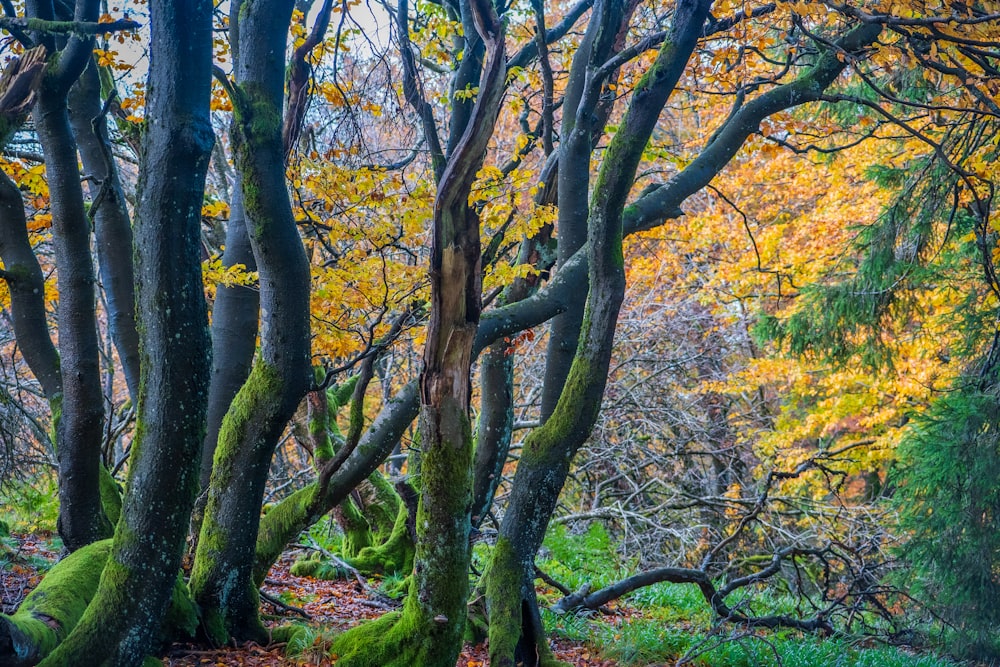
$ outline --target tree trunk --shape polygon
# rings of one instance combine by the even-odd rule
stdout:
[[[70,119],[78,142],[85,175],[93,179],[88,182],[93,207],[89,214],[94,222],[100,277],[107,301],[109,330],[119,355],[130,397],[137,402],[140,369],[138,334],[135,319],[135,280],[133,264],[133,240],[131,222],[109,142],[106,117],[102,112],[100,82],[96,64],[92,58],[86,69],[70,92]]]
[[[142,379],[126,499],[99,587],[78,626],[42,665],[88,664],[139,665],[148,652],[161,625],[178,573],[188,521],[197,488],[198,459],[204,435],[210,365],[210,343],[200,264],[200,214],[213,136],[209,114],[212,3],[206,0],[154,0],[151,4],[151,57],[147,114],[158,121],[148,125],[144,142],[136,233],[139,316],[142,322]]]
[[[46,172],[50,195],[57,281],[60,297],[57,309],[63,395],[60,414],[53,415],[57,426],[57,453],[59,464],[59,532],[66,546],[72,550],[111,535],[112,528],[102,509],[99,487],[99,472],[104,415],[99,356],[100,351],[95,310],[95,277],[90,246],[90,223],[85,211],[75,141],[69,121],[67,99],[68,88],[82,71],[86,60],[74,71],[63,71],[65,48],[59,58],[60,68],[45,76],[34,113],[36,127],[46,160]]]
[[[472,441],[469,415],[471,358],[481,307],[481,259],[478,215],[468,202],[472,184],[482,164],[497,114],[505,77],[504,39],[502,25],[488,0],[471,1],[462,22],[473,23],[486,46],[486,61],[478,96],[463,133],[449,157],[438,186],[431,253],[431,309],[420,384],[420,484],[413,577],[402,612],[390,614],[340,635],[332,648],[343,667],[359,665],[411,665],[453,667],[458,656],[467,613],[470,517],[472,496]],[[474,33],[467,31],[466,55],[476,52]],[[406,16],[406,4],[401,2],[398,12]]]
[[[511,496],[486,583],[491,664],[500,667],[522,664],[530,667],[553,663],[542,629],[533,587],[534,560],[570,468],[573,456],[589,435],[597,417],[606,384],[618,314],[624,297],[625,277],[622,250],[622,215],[638,164],[660,112],[686,66],[708,14],[710,0],[686,0],[678,3],[671,33],[649,71],[638,84],[620,128],[607,149],[591,199],[588,228],[589,288],[580,340],[571,367],[551,417],[527,437],[516,472]],[[606,0],[595,5],[593,22],[616,30],[625,7],[615,0]],[[580,94],[578,119],[588,115],[597,103],[600,81],[589,81]],[[590,129],[579,123],[574,131],[585,132],[589,143]]]
[[[488,348],[482,360],[480,370],[481,406],[476,438],[474,465],[474,492],[471,521],[473,526],[478,527],[490,511],[496,491],[500,483],[504,466],[508,455],[513,433],[513,347],[507,341],[498,341]]]
[[[282,124],[286,38],[293,5],[292,0],[256,0],[244,2],[238,9],[238,42],[232,137],[251,243],[259,272],[262,321],[260,354],[222,423],[191,579],[191,588],[202,611],[209,638],[221,644],[228,637],[265,641],[267,636],[259,617],[257,590],[253,582],[254,559],[264,488],[273,451],[283,431],[311,383],[309,316],[310,273],[307,259],[295,222],[286,186]]]
[[[23,199],[17,185],[4,173],[0,172],[0,257],[4,264],[4,274],[10,294],[14,333],[22,355],[41,386],[44,394],[51,404],[61,400],[62,386],[59,357],[49,333],[45,303],[43,274],[29,239]]]

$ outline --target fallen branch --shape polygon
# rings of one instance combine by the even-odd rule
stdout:
[[[820,555],[827,550],[801,549],[788,547],[774,554],[771,564],[759,572],[735,580],[718,589],[704,570],[689,568],[660,567],[634,575],[612,585],[591,593],[589,584],[585,584],[576,592],[562,598],[549,609],[560,614],[579,609],[600,609],[606,604],[640,588],[663,582],[697,585],[708,603],[721,621],[752,627],[776,628],[781,627],[791,628],[809,632],[819,631],[827,636],[835,631],[827,616],[842,600],[837,600],[808,620],[781,615],[773,615],[758,617],[748,616],[734,610],[726,604],[725,599],[732,592],[768,578],[777,573],[783,560],[803,555]]]
[[[308,538],[309,544],[300,544],[295,546],[316,551],[332,562],[337,567],[354,576],[357,581],[363,590],[371,596],[381,602],[388,604],[394,604],[393,600],[370,585],[360,571],[333,553],[319,545],[310,538]]]

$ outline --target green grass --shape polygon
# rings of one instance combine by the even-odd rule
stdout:
[[[543,609],[544,626],[555,636],[591,645],[606,658],[615,660],[624,667],[672,664],[686,654],[690,664],[699,667],[957,667],[960,663],[928,653],[914,653],[891,647],[860,645],[841,639],[823,638],[786,629],[750,632],[735,625],[713,629],[713,613],[696,585],[660,583],[639,590],[621,600],[642,613],[625,619],[597,614],[578,615],[574,614],[556,615]],[[636,572],[636,563],[621,559],[604,528],[592,526],[586,533],[572,534],[560,526],[549,532],[539,567],[573,590],[588,582],[595,590]],[[751,615],[782,614],[799,617],[799,601],[791,596],[760,585],[738,591],[726,598],[729,606]],[[560,597],[557,593],[547,596],[550,604]],[[800,614],[809,615],[808,608]]]
[[[812,637],[776,637],[750,638],[726,642],[706,652],[695,659],[692,664],[707,667],[725,666],[736,667],[953,667],[958,664],[930,654],[918,655],[891,647],[859,648],[839,639],[820,639]]]

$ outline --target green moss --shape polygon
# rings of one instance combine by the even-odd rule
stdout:
[[[121,492],[117,483],[105,465],[101,464],[99,471],[99,488],[102,504],[104,511],[112,525],[117,525],[121,514],[122,504]]]
[[[54,446],[58,443],[58,431],[61,423],[63,399],[63,395],[61,392],[54,395],[49,402],[51,416],[49,437]]]
[[[270,568],[290,541],[309,524],[310,509],[316,501],[317,484],[313,483],[287,497],[271,508],[261,520],[255,552],[255,561],[253,578],[256,585],[261,585]]]
[[[358,381],[361,376],[355,375],[347,379],[344,383],[331,388],[328,391],[331,413],[334,414],[341,409],[349,404]]]
[[[488,611],[490,659],[492,664],[500,665],[512,660],[521,632],[522,623],[521,602],[521,585],[523,574],[512,543],[506,537],[500,537],[493,551],[493,556],[488,570],[484,576],[486,580],[486,594],[489,606]]]
[[[586,357],[576,354],[565,382],[563,391],[551,416],[542,426],[534,430],[525,441],[520,465],[536,465],[543,464],[555,457],[565,457],[562,446],[570,435],[585,420],[582,411],[587,403],[585,396],[591,384],[592,365]],[[583,326],[585,331],[588,323],[584,322]]]
[[[352,499],[348,498],[340,504],[335,513],[339,524],[344,533],[344,538],[341,552],[347,558],[354,558],[361,550],[372,547],[372,532],[369,524]]]
[[[400,507],[397,516],[393,529],[388,538],[380,544],[362,549],[353,557],[349,557],[349,563],[361,572],[366,573],[398,574],[413,571],[414,545],[410,538],[407,523],[408,514],[405,507]]]
[[[263,234],[268,216],[264,215],[266,193],[262,192],[260,185],[255,176],[255,154],[263,147],[269,144],[276,151],[280,151],[282,120],[281,111],[265,90],[258,83],[248,82],[236,86],[234,98],[234,147],[236,166],[241,176],[245,210],[253,224],[250,230],[251,235],[257,237]],[[245,2],[243,10],[250,4]]]
[[[172,595],[172,602],[168,609],[164,619],[161,639],[168,641],[176,641],[182,639],[190,639],[194,637],[200,624],[200,619],[198,609],[194,603],[186,584],[182,577],[178,576]]]
[[[385,542],[395,530],[401,508],[405,513],[405,508],[398,494],[392,485],[379,471],[375,471],[359,486],[358,490],[362,498],[364,515],[372,529],[375,542]]]
[[[24,600],[13,616],[0,615],[0,632],[10,633],[15,656],[20,660],[36,662],[52,652],[78,623],[96,591],[113,542],[109,539],[90,544],[76,551],[52,568],[37,587]]]
[[[309,435],[314,447],[313,455],[315,463],[318,467],[333,457],[333,451],[332,440],[330,437],[327,418],[326,414],[321,415],[311,414],[307,426]]]
[[[337,667],[453,667],[455,660],[445,661],[435,660],[436,648],[432,629],[420,620],[422,616],[409,602],[402,611],[388,613],[373,621],[368,622],[351,629],[333,640],[330,653],[337,656]]]
[[[352,579],[351,574],[348,570],[333,563],[325,561],[320,553],[313,553],[304,558],[301,558],[294,563],[290,569],[291,574],[296,576],[307,577],[323,580],[337,580]]]
[[[233,587],[237,585],[235,578],[220,570],[219,559],[230,548],[226,533],[215,520],[223,512],[218,495],[210,492],[200,533],[195,560],[191,575],[190,586],[203,611],[203,624],[211,640],[222,645],[229,638],[224,620],[227,614],[226,600],[234,596]],[[276,367],[258,357],[249,376],[235,397],[221,425],[210,484],[210,489],[224,489],[234,483],[235,465],[239,448],[246,446],[245,437],[248,426],[256,414],[281,395],[282,379]],[[257,590],[253,587],[249,594],[255,595]]]
[[[247,426],[264,404],[274,400],[274,396],[280,396],[282,384],[281,375],[275,367],[258,357],[247,379],[234,398],[223,420],[218,437],[218,442],[214,457],[210,488],[226,488],[233,482],[234,462],[238,449],[244,445]],[[207,520],[203,523],[199,541],[199,556],[205,547],[215,550],[223,548],[224,544],[218,542],[221,538],[211,521]],[[211,496],[206,511],[206,518],[215,513],[211,511],[213,502]]]

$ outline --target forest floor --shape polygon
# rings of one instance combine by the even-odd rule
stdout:
[[[309,616],[308,623],[320,629],[341,630],[378,616],[392,608],[391,604],[373,596],[354,580],[329,581],[292,575],[289,570],[295,556],[288,551],[271,571],[263,589],[265,593],[287,607],[262,599],[262,607],[270,626],[306,620],[302,614],[287,608],[296,607]],[[304,665],[323,667],[335,664],[324,652],[322,635],[317,634],[316,646],[296,658],[285,657],[283,645],[265,647],[254,644],[211,650],[195,645],[176,644],[162,657],[165,667],[296,667]],[[49,537],[36,535],[13,535],[6,548],[13,548],[8,567],[0,569],[0,612],[11,614],[20,602],[40,581],[46,564],[54,562],[59,554],[52,549]],[[587,644],[560,639],[552,641],[556,657],[579,667],[615,667],[616,662],[603,659]],[[458,661],[458,667],[485,667],[488,663],[485,647],[466,644]]]

